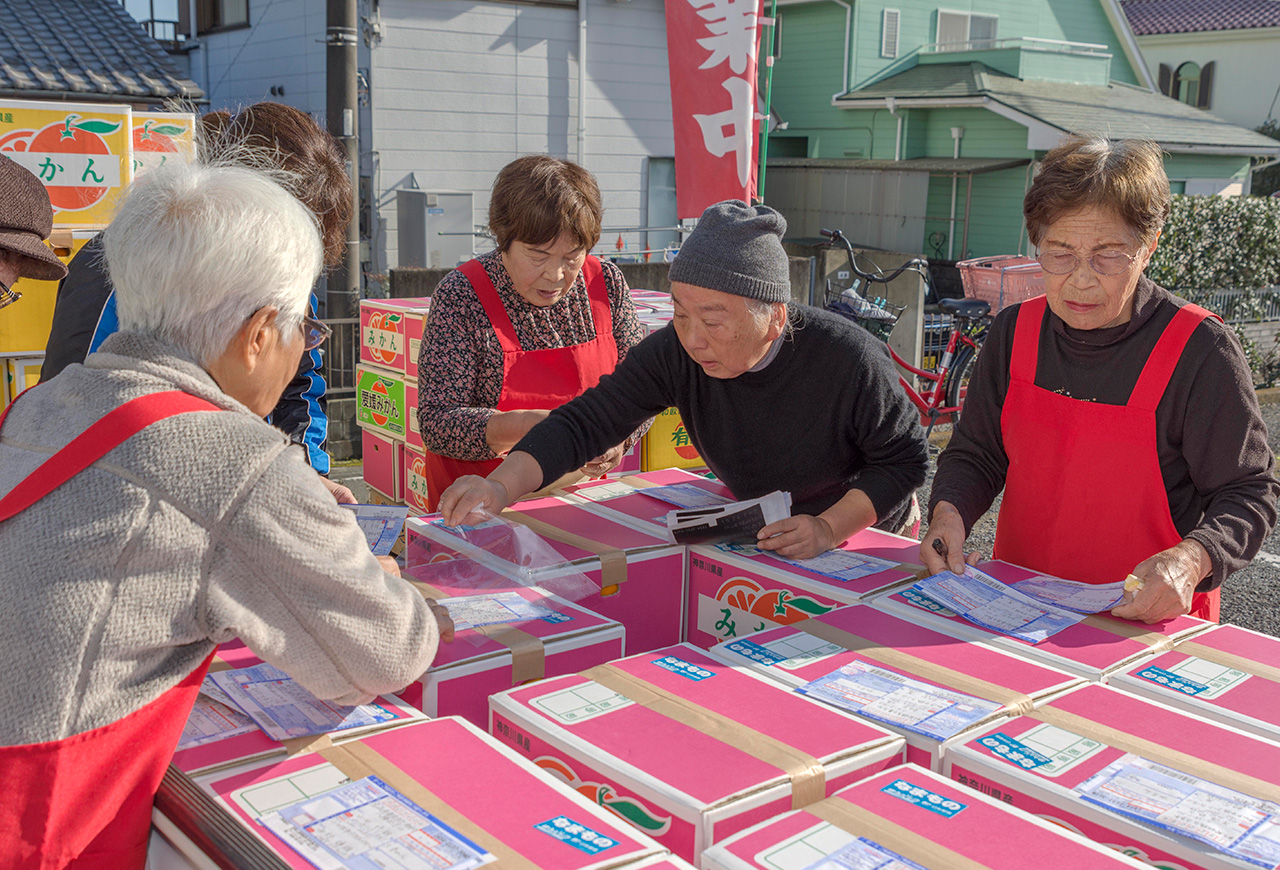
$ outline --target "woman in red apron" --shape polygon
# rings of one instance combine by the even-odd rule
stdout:
[[[1203,308],[1181,302],[1142,276],[1169,210],[1169,194],[1160,151],[1154,144],[1077,137],[1047,154],[1024,205],[1029,235],[1040,251],[1047,292],[996,319],[966,399],[966,411],[939,465],[931,500],[931,522],[920,551],[929,569],[958,568],[967,532],[1004,485],[994,556],[1042,573],[1088,583],[1114,583],[1135,575],[1139,581],[1113,615],[1153,623],[1185,613],[1216,621],[1219,615],[1219,585],[1224,577],[1248,563],[1274,525],[1277,490],[1271,453],[1244,356],[1227,327]]]
[[[488,475],[506,453],[546,414],[595,385],[642,336],[626,283],[615,266],[586,255],[599,239],[602,212],[598,187],[589,173],[574,164],[544,155],[521,158],[503,169],[495,183],[488,216],[499,250],[466,263],[444,278],[435,291],[420,353],[419,423],[425,447],[425,481],[429,505],[434,508],[440,494],[457,478],[467,474]],[[583,467],[583,473],[599,475],[615,467],[635,437]],[[422,487],[411,473],[408,487]]]

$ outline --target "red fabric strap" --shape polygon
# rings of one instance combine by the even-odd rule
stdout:
[[[43,463],[0,500],[0,522],[7,520],[29,507],[135,434],[153,423],[173,415],[196,411],[217,411],[222,409],[205,400],[181,391],[167,391],[138,397],[110,411]],[[0,427],[4,416],[0,415]]]
[[[1159,403],[1188,340],[1198,325],[1207,318],[1218,316],[1197,305],[1187,304],[1177,311],[1157,342],[1145,364],[1128,402],[1129,406],[1154,411]]]
[[[1041,328],[1047,306],[1047,297],[1040,296],[1022,303],[1018,311],[1010,367],[1011,380],[1022,381],[1030,384],[1034,384],[1038,358],[1038,351]]]

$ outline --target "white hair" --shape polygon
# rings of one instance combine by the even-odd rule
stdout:
[[[784,302],[772,302],[745,297],[747,311],[754,319],[759,327],[764,329],[779,307],[787,310],[785,317],[786,326],[783,331],[790,335],[791,331],[789,306]]]
[[[309,295],[322,267],[322,248],[315,216],[267,172],[242,166],[189,164],[173,161],[136,181],[104,234],[103,250],[116,296],[120,329],[148,334],[189,353],[204,366],[220,356],[248,317],[265,306],[275,305],[279,311],[276,324],[287,343],[301,337],[297,328],[307,311]]]

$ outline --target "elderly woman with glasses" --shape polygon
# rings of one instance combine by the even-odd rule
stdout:
[[[1152,142],[1075,137],[1047,153],[1023,204],[1027,228],[1045,274],[1046,295],[1006,309],[995,319],[970,383],[964,413],[939,463],[929,505],[930,524],[920,552],[930,570],[964,570],[964,542],[973,525],[1003,489],[994,556],[1042,573],[1097,585],[1136,578],[1112,615],[1152,623],[1187,613],[1217,621],[1220,583],[1254,557],[1276,521],[1277,481],[1248,364],[1235,335],[1217,317],[1170,294],[1143,275],[1169,212],[1170,194],[1159,148]]]
[[[373,557],[352,513],[340,508],[289,438],[263,420],[295,374],[303,351],[322,342],[327,331],[305,313],[324,256],[314,214],[271,177],[246,167],[170,164],[139,179],[104,235],[104,251],[122,327],[84,362],[20,395],[0,421],[0,655],[9,670],[0,687],[0,848],[5,866],[110,868],[143,867],[152,800],[217,645],[235,637],[319,698],[351,706],[401,688],[427,671],[440,639],[452,637],[449,617]]]

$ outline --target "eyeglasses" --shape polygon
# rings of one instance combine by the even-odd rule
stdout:
[[[1094,272],[1100,275],[1117,275],[1127,271],[1139,257],[1115,250],[1101,251],[1087,258],[1082,258],[1068,251],[1041,251],[1037,257],[1045,272],[1056,275],[1065,275],[1073,273],[1082,259],[1087,259]]]
[[[304,338],[304,350],[308,351],[316,349],[328,339],[332,333],[332,329],[326,324],[319,320],[308,315],[304,315],[302,322],[302,327]]]

